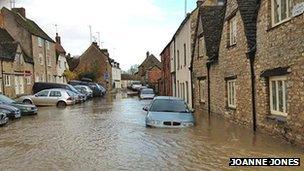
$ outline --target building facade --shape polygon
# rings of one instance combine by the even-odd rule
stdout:
[[[172,96],[173,95],[172,86],[171,68],[171,60],[170,51],[171,41],[165,48],[160,55],[161,57],[162,66],[162,70],[161,77],[159,81],[160,82],[159,87],[159,91],[160,95],[168,96]]]
[[[0,27],[6,29],[9,33],[16,41],[20,43],[22,49],[28,57],[32,58],[35,64],[34,67],[34,82],[55,82],[55,77],[57,72],[56,67],[56,58],[55,43],[35,22],[27,18],[26,17],[26,10],[23,8],[14,8],[10,10],[4,7],[1,9],[0,20]]]
[[[193,54],[192,71],[195,96],[194,98],[195,108],[199,110],[206,110],[210,113],[216,113],[228,118],[232,121],[238,123],[252,126],[254,131],[258,130],[282,136],[291,142],[303,145],[303,128],[304,122],[302,108],[303,110],[303,77],[304,73],[303,66],[304,60],[303,55],[304,47],[302,46],[304,41],[303,34],[304,27],[303,22],[303,1],[288,1],[286,8],[283,8],[286,1],[268,0],[269,1],[247,0],[228,0],[223,7],[201,7],[200,14],[200,22],[197,27],[197,35],[195,47]]]
[[[57,84],[58,83],[65,83],[65,85],[68,81],[65,75],[65,71],[69,70],[69,68],[66,57],[66,52],[62,46],[61,43],[61,37],[56,32],[56,41],[55,45],[56,51],[56,67],[57,73],[55,79]]]
[[[112,66],[112,87],[115,89],[119,89],[123,88],[121,86],[121,73],[120,64],[116,62],[113,59]]]

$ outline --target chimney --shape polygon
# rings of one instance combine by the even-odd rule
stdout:
[[[199,7],[203,5],[204,1],[205,0],[197,0],[196,5],[197,3],[197,7]]]
[[[56,34],[56,38],[55,38],[57,43],[60,44],[61,44],[61,38],[58,34],[57,32]]]
[[[148,58],[150,55],[149,51],[146,52],[146,57]]]
[[[13,11],[20,14],[23,18],[26,18],[26,12],[25,8],[21,7],[22,8],[12,8],[12,12]]]

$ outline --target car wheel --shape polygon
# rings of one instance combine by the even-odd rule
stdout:
[[[64,101],[60,101],[57,103],[57,107],[62,108],[66,107],[67,105]]]
[[[26,99],[26,100],[23,101],[24,104],[32,104],[31,100]]]

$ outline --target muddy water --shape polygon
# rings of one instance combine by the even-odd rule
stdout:
[[[136,98],[128,98],[124,95],[119,94],[113,97],[109,96],[104,99],[95,99],[86,103],[64,109],[50,108],[40,108],[38,116],[26,117],[11,123],[7,126],[0,129],[0,170],[126,170],[216,170],[229,169],[228,164],[229,157],[300,157],[304,159],[303,150],[293,147],[284,141],[261,134],[253,135],[250,129],[230,123],[217,117],[207,118],[198,115],[196,127],[186,129],[154,129],[146,128],[144,123],[145,113],[141,108],[150,101],[140,101]],[[300,170],[304,168],[293,168]]]

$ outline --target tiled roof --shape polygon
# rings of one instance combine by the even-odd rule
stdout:
[[[18,48],[18,43],[11,42],[9,43],[0,43],[0,59],[5,60],[14,60],[15,58],[16,53]]]
[[[3,6],[3,10],[5,10],[13,14],[16,21],[19,24],[29,32],[34,35],[42,38],[51,42],[55,42],[33,21],[29,19],[25,18],[24,18],[20,15],[19,14],[4,7]]]
[[[72,58],[67,58],[67,62],[69,66],[69,69],[72,71],[74,71],[75,67],[76,69],[80,61],[80,59],[78,58],[73,57],[75,58],[70,57]]]
[[[162,63],[152,54],[148,56],[139,67],[139,68],[143,66],[147,67],[146,69],[150,68],[154,66],[157,66],[158,68],[162,68]]]
[[[64,48],[63,49],[62,45],[56,42],[55,44],[56,52],[60,54],[66,54],[66,52]]]
[[[0,28],[0,42],[13,42],[14,40],[8,32],[4,29]]]
[[[245,34],[247,39],[248,52],[255,52],[256,50],[257,22],[258,13],[260,6],[261,0],[237,0],[238,6],[243,22],[245,30]]]
[[[207,55],[210,60],[217,60],[218,58],[219,50],[223,28],[225,15],[226,6],[225,5],[223,6],[204,6],[200,8],[200,16],[203,29],[203,35],[205,40]]]

